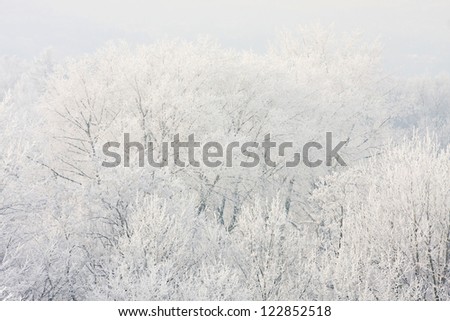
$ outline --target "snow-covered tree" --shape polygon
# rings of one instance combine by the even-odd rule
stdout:
[[[329,270],[330,274],[324,277],[331,287],[330,293],[334,299],[381,300],[447,300],[450,294],[449,279],[450,239],[450,185],[450,154],[448,149],[440,149],[435,138],[415,136],[411,141],[406,141],[398,145],[392,145],[381,154],[340,174],[334,174],[323,179],[313,198],[320,206],[321,210],[317,218],[322,246],[330,265]]]

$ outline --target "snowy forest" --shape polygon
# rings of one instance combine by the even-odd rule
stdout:
[[[56,62],[48,50],[30,60],[0,55],[0,300],[450,300],[450,75],[411,77],[394,75],[383,68],[383,45],[377,41],[369,42],[358,34],[344,34],[327,27],[311,26],[282,32],[265,53],[225,48],[215,39],[204,37],[194,41],[165,40],[143,45],[112,42],[91,53]],[[124,132],[139,141],[152,141],[156,151],[176,134],[186,137],[193,132],[199,141],[261,141],[268,132],[277,141],[299,142],[324,141],[326,132],[332,132],[334,140],[346,142],[341,154],[348,166],[288,167],[281,161],[275,168],[261,164],[255,168],[191,166],[139,167],[134,153],[129,166],[105,167],[102,146],[109,141],[123,142]]]

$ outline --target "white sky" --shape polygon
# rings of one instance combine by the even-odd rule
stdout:
[[[381,0],[377,1],[287,0],[166,0],[162,1],[142,0],[34,0],[0,0],[0,54],[15,55],[28,58],[36,55],[45,48],[52,47],[56,57],[91,52],[109,40],[124,39],[133,43],[153,41],[166,36],[194,40],[198,34],[208,34],[216,38],[225,46],[263,52],[279,30],[283,28],[293,28],[298,25],[312,23],[333,24],[338,31],[363,31],[369,41],[379,36],[384,44],[386,65],[392,72],[409,75],[420,74],[436,74],[440,72],[450,72],[450,0]]]

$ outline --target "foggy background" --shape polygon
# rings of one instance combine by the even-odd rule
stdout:
[[[97,1],[81,0],[74,1],[44,0],[32,1],[22,0],[14,1],[0,0],[0,55],[15,55],[25,58],[32,58],[47,48],[52,48],[52,53],[57,60],[69,55],[73,56],[91,52],[109,40],[124,39],[131,43],[148,43],[165,37],[191,40],[206,34],[218,39],[222,46],[264,52],[277,33],[284,28],[294,28],[298,25],[317,23],[325,25],[333,24],[337,32],[352,32],[359,29],[369,41],[378,38],[384,45],[385,65],[388,71],[401,75],[432,75],[450,71],[450,1],[441,0],[423,1],[338,1],[314,1],[282,0],[278,1],[222,0],[216,1],[198,0],[184,1],[180,0],[152,1],[134,0],[128,1],[106,0]]]

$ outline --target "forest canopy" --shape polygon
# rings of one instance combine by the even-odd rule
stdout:
[[[55,63],[48,51],[31,61],[0,56],[0,272],[0,299],[34,300],[448,300],[450,296],[450,150],[450,75],[409,78],[394,76],[383,69],[381,44],[367,43],[359,36],[336,34],[331,28],[306,27],[282,34],[266,54],[227,49],[208,37],[191,42],[168,40],[135,47],[122,42],[111,43],[90,54]],[[108,159],[101,149],[106,142],[121,141],[127,132],[145,145],[152,141],[155,159],[161,160],[162,145],[178,134],[184,137],[194,133],[201,141],[233,142],[262,141],[268,132],[277,142],[323,142],[328,131],[336,141],[346,141],[341,153],[348,166],[287,167],[283,161],[292,155],[279,156],[278,166],[186,167],[101,166]],[[264,158],[264,149],[258,148],[255,152]]]

